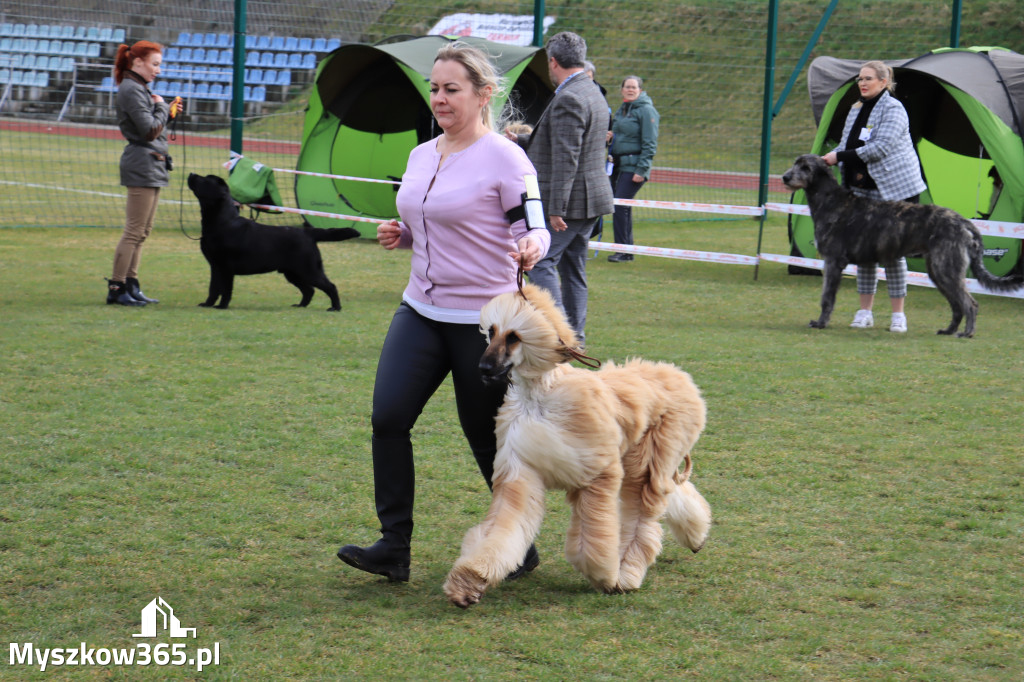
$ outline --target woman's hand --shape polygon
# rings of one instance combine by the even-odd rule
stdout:
[[[837,157],[837,153],[833,151],[828,153],[821,157],[828,166],[834,166],[838,162]]]
[[[401,233],[400,225],[395,219],[378,224],[377,232],[377,239],[379,244],[384,248],[390,250],[395,249],[398,245]]]
[[[510,253],[511,258],[521,266],[524,271],[530,271],[533,267],[541,258],[541,247],[533,240],[527,236],[518,240],[517,245],[519,249],[518,253],[514,252]]]
[[[632,177],[632,181],[637,184],[644,182],[645,180],[643,176],[638,174],[634,173]]]

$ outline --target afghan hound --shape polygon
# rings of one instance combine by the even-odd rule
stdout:
[[[661,518],[665,518],[676,540],[696,553],[704,546],[711,524],[710,506],[689,480],[692,468],[690,453],[706,422],[706,406],[690,376],[670,363],[631,360],[620,366],[608,363],[597,372],[569,365],[568,360],[581,358],[573,331],[547,292],[529,283],[519,292],[501,294],[489,302],[481,312],[481,330],[490,342],[479,363],[483,380],[510,382],[496,421],[497,451],[494,468],[492,502],[484,522],[467,531],[460,555],[444,583],[445,594],[452,603],[464,609],[479,601],[485,590],[496,585],[519,564],[539,530],[545,509],[545,490],[564,489],[573,514],[566,540],[566,558],[595,588],[609,594],[637,590],[662,548]]]

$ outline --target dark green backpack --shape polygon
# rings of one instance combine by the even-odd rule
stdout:
[[[260,204],[282,206],[282,199],[274,177],[274,172],[272,168],[243,156],[234,158],[229,171],[228,185],[232,197],[237,201],[243,204]],[[281,211],[270,211],[277,213]]]

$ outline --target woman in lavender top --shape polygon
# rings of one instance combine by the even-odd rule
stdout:
[[[520,147],[494,131],[491,99],[501,84],[495,68],[483,52],[457,41],[439,49],[430,75],[430,106],[443,134],[413,149],[396,200],[401,219],[379,224],[377,240],[386,249],[412,249],[410,278],[383,344],[374,387],[371,442],[376,510],[383,537],[370,547],[344,545],[338,552],[339,559],[359,569],[398,582],[408,581],[413,523],[414,467],[410,432],[427,402],[447,376],[451,374],[460,423],[484,479],[490,485],[496,448],[494,421],[504,395],[504,386],[489,387],[482,384],[477,365],[487,343],[479,329],[479,311],[493,296],[515,290],[518,267],[528,272],[547,252],[551,240],[547,229],[529,229],[519,210],[530,185],[536,187],[536,170]],[[518,577],[540,562],[533,547],[512,577]]]

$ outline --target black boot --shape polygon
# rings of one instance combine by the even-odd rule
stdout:
[[[147,297],[141,292],[138,278],[127,277],[126,280],[125,285],[130,296],[137,300],[147,304],[154,303],[159,303],[159,300]]]
[[[391,536],[386,536],[369,547],[360,547],[353,545],[345,545],[338,550],[338,557],[344,562],[360,570],[373,574],[386,576],[390,582],[405,582],[409,581],[410,555],[410,549],[409,544]]]
[[[409,577],[410,547],[413,530],[413,513],[415,482],[414,466],[411,441],[407,436],[384,438],[373,436],[371,442],[374,477],[374,491],[376,511],[381,524],[382,539],[367,548],[347,544],[338,551],[338,557],[347,564],[367,572],[388,577],[390,582],[407,582]]]
[[[125,283],[108,280],[108,289],[107,304],[118,304],[126,306],[133,306],[138,307],[145,306],[146,302],[138,300],[132,297],[128,291]]]
[[[535,545],[531,544],[527,551],[522,564],[505,577],[506,582],[518,579],[525,575],[527,572],[531,572],[537,568],[539,564],[539,555],[536,549]]]

